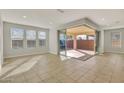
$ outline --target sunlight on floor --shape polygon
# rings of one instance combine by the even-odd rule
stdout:
[[[64,56],[60,56],[61,61],[62,61],[72,58],[70,57]]]
[[[96,53],[94,51],[86,50],[85,50],[78,49],[78,51],[86,53],[90,55],[94,55]]]
[[[67,52],[67,56],[78,58],[86,55],[75,50],[68,50]]]
[[[29,58],[21,58],[23,59],[18,59],[14,61],[10,64],[5,65],[2,69],[2,73],[0,75],[1,76],[15,68],[19,65],[21,64]],[[5,61],[5,63],[6,63],[6,62]],[[7,61],[7,63],[8,63],[8,62]]]
[[[41,57],[42,56],[37,56],[35,57],[34,57],[29,60],[23,64],[23,63],[18,67],[16,68],[14,65],[13,69],[14,67],[15,69],[12,70],[12,68],[11,69],[7,69],[7,71],[11,70],[13,71],[10,71],[12,72],[8,74],[5,78],[11,76],[25,72],[31,69],[38,61]],[[3,75],[5,73],[4,71]]]
[[[79,49],[77,50],[67,50],[67,56],[77,58],[82,57],[86,55],[85,53],[89,54],[90,55],[94,55],[96,53],[94,51],[84,50]],[[62,51],[61,54],[65,54],[65,51]]]

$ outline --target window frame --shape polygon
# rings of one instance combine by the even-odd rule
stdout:
[[[111,32],[111,44],[112,48],[121,48],[122,46],[122,39],[121,32]],[[115,40],[112,40],[113,33],[119,33],[120,37],[120,41],[119,39],[120,45],[116,46],[113,45],[113,41]]]
[[[24,47],[24,41],[25,35],[24,37],[25,31],[25,29],[17,27],[11,27],[9,33],[10,31],[10,35],[11,45],[11,49],[23,49]],[[22,41],[23,43],[22,47],[20,47],[14,48],[12,43],[13,39],[12,36],[12,30],[13,28],[18,29],[22,29],[23,31],[23,37]],[[19,40],[21,40],[20,38]]]
[[[47,33],[44,31],[37,31],[38,44],[38,45],[40,48],[45,47],[46,47],[47,41]],[[40,32],[43,33],[41,32],[45,33],[45,39],[41,39],[39,38],[39,34]],[[42,46],[40,44],[40,40],[45,40],[45,44]]]
[[[26,44],[26,48],[36,48],[37,46],[37,31],[35,30],[30,30],[26,29],[25,32],[25,38]],[[34,31],[35,33],[35,37],[34,42],[35,40],[35,46],[33,47],[28,47],[28,42],[27,44],[28,40],[30,40],[32,39],[27,39],[27,32],[29,31]],[[32,40],[32,41],[33,41],[34,40]]]

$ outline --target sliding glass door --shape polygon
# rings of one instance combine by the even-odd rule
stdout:
[[[61,55],[65,55],[66,57],[66,30],[59,30],[58,34],[59,38],[58,36],[59,40],[58,42],[59,44],[59,54]]]
[[[68,31],[65,29],[63,30],[59,30],[58,33],[58,47],[59,45],[58,49],[58,51],[59,49],[58,54],[68,56],[69,52],[69,50],[75,50],[74,47],[73,41],[73,37],[69,37]],[[93,49],[90,51],[95,52],[93,54],[100,52],[99,51],[99,31],[97,31],[93,30],[95,31],[90,33],[94,33],[91,37],[90,35],[86,38],[88,38],[87,43],[84,43],[87,41],[82,39],[80,40],[83,42],[79,43],[77,44],[80,45],[80,49],[78,46],[77,50],[78,49],[86,50],[87,51],[91,48]],[[70,54],[72,55],[78,55],[74,53],[74,52],[72,53]],[[92,42],[88,42],[88,40],[90,41],[94,41]],[[85,46],[87,47],[83,49],[84,46]]]

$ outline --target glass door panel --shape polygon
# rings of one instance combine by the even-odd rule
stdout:
[[[65,55],[66,57],[66,30],[59,30],[59,54],[61,55]]]

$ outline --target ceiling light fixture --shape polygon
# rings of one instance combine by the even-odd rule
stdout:
[[[23,16],[23,18],[27,18],[27,16]]]

